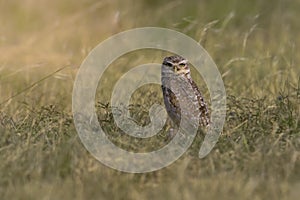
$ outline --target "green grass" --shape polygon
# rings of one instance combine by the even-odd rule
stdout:
[[[216,0],[210,1],[148,1],[99,1],[91,0],[83,2],[66,0],[33,2],[28,0],[22,2],[5,0],[0,3],[1,36],[0,40],[0,199],[260,199],[296,199],[300,194],[300,59],[298,51],[300,40],[299,12],[300,4],[295,0],[276,0],[271,2],[255,0],[244,1],[232,0],[222,3]],[[98,43],[117,32],[141,26],[159,26],[178,30],[201,42],[218,66],[223,78],[227,94],[227,115],[224,130],[212,152],[202,160],[198,159],[198,152],[204,135],[197,135],[191,147],[181,158],[171,165],[158,171],[144,174],[132,174],[116,171],[101,164],[85,149],[78,136],[74,126],[71,109],[72,87],[78,68],[83,60]],[[98,88],[96,105],[99,121],[114,143],[127,150],[145,152],[164,146],[165,132],[149,139],[134,139],[120,132],[113,120],[109,103],[111,89],[120,76],[136,65],[151,62],[159,62],[169,53],[151,50],[144,50],[130,53],[121,57],[112,64],[100,81]],[[148,110],[153,103],[163,103],[159,85],[142,86],[132,97],[130,110],[132,117],[143,126],[149,122]],[[204,92],[205,97],[209,95],[199,74],[193,73],[193,77]],[[119,18],[114,17],[119,11]],[[51,74],[61,68],[59,72]]]

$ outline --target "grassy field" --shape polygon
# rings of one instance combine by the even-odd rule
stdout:
[[[112,0],[64,1],[2,0],[0,4],[0,186],[0,199],[258,199],[298,199],[300,192],[300,59],[299,51],[300,39],[300,2],[296,0],[280,0],[268,1],[252,0],[204,1],[192,0],[182,1],[150,0],[132,1]],[[191,147],[181,158],[171,165],[159,171],[142,174],[130,174],[111,169],[101,164],[85,149],[78,136],[73,123],[71,106],[73,83],[81,62],[96,45],[113,34],[129,29],[144,26],[157,26],[173,29],[186,34],[202,44],[218,66],[223,78],[227,94],[227,115],[223,133],[213,151],[205,158],[200,160],[197,156],[203,136],[198,135]],[[114,123],[109,105],[110,91],[117,79],[128,70],[139,64],[153,62],[160,62],[167,53],[151,50],[144,50],[130,53],[115,61],[100,81],[97,93],[97,108],[100,124],[110,132],[111,139],[126,149],[148,151],[164,145],[163,137],[159,136],[147,140],[137,140],[118,133]],[[160,87],[156,85],[141,87],[132,98],[131,114],[140,124],[148,124],[148,108],[154,103],[163,103]],[[205,96],[209,95],[200,76],[193,73],[194,78],[204,91]]]

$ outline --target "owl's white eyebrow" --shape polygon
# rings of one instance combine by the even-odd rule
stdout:
[[[186,60],[182,60],[184,61],[179,62],[179,64],[187,64],[188,61]]]

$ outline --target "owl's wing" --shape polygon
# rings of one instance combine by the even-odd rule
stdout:
[[[209,111],[207,106],[202,95],[199,90],[196,84],[192,79],[184,80],[175,79],[170,81],[168,85],[173,86],[174,92],[166,86],[162,85],[162,88],[164,96],[164,102],[168,113],[171,119],[179,126],[181,118],[181,111],[185,112],[183,114],[187,120],[192,122],[191,118],[192,119],[199,119],[199,124],[204,127],[210,124],[210,120]],[[183,103],[185,108],[182,110],[180,107],[180,101]],[[195,108],[199,108],[199,110],[195,110]],[[200,114],[200,119],[199,117]]]
[[[199,104],[200,116],[200,125],[205,127],[206,126],[210,124],[210,117],[208,108],[206,103],[201,93],[196,84],[193,80],[190,80],[191,85],[197,98]]]

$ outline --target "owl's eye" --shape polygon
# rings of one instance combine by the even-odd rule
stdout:
[[[184,63],[180,63],[179,66],[181,67],[185,67],[187,65]]]

